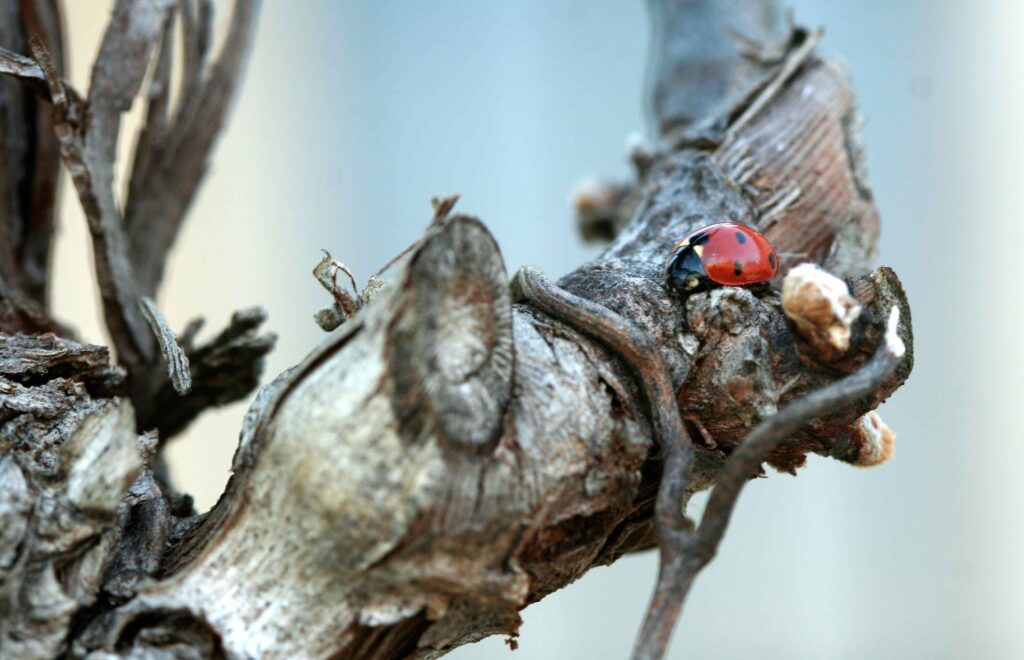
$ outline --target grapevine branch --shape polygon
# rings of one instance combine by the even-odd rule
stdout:
[[[576,196],[582,233],[609,242],[601,255],[551,283],[531,268],[509,281],[497,243],[480,219],[452,212],[456,197],[436,199],[423,235],[356,291],[337,284],[341,262],[328,257],[313,271],[330,296],[317,321],[332,331],[308,357],[260,389],[242,424],[231,480],[216,506],[202,514],[171,488],[161,458],[166,442],[208,408],[244,397],[255,389],[274,337],[259,331],[266,315],[257,308],[235,312],[226,328],[202,342],[199,318],[175,334],[155,304],[167,257],[205,172],[239,83],[255,29],[258,1],[235,0],[221,48],[212,52],[212,4],[207,0],[117,0],[84,96],[61,79],[64,51],[56,0],[0,0],[0,175],[0,324],[0,655],[16,657],[116,656],[425,658],[493,634],[518,635],[520,610],[623,554],[661,547],[661,572],[634,654],[639,658],[662,657],[692,581],[717,550],[740,489],[766,466],[794,474],[811,452],[860,466],[887,459],[894,439],[874,410],[908,378],[913,361],[909,304],[893,270],[872,266],[880,221],[868,185],[855,105],[845,74],[816,48],[822,33],[797,29],[774,0],[722,2],[650,0],[654,37],[649,73],[653,140],[633,145],[634,180],[580,187]],[[779,278],[761,291],[726,287],[678,299],[663,288],[663,261],[680,236],[723,219],[760,228],[784,257]],[[46,306],[57,167],[70,171],[91,236],[111,349],[83,344]],[[126,202],[116,199],[113,178],[122,114],[138,98],[146,103],[144,124],[135,141]],[[710,503],[696,528],[685,515],[690,496],[710,488]]]

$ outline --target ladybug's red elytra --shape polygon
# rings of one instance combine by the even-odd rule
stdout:
[[[719,286],[745,286],[769,281],[778,273],[779,263],[777,253],[769,241],[758,231],[748,226],[729,222],[723,222],[706,226],[693,232],[676,245],[666,267],[666,285],[673,292],[687,295]]]

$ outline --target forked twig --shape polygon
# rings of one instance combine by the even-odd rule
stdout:
[[[665,553],[663,540],[662,559],[656,589],[634,648],[634,660],[655,660],[663,658],[687,594],[696,576],[716,554],[741,491],[772,453],[809,422],[850,405],[879,388],[894,372],[905,352],[905,347],[897,332],[900,311],[894,305],[889,318],[887,331],[882,344],[868,363],[856,372],[793,401],[775,415],[761,422],[730,455],[711,493],[700,523],[695,532],[673,540],[677,544],[672,553]]]
[[[710,496],[696,533],[697,541],[713,553],[723,536],[738,497],[744,486],[768,457],[790,437],[811,421],[839,410],[874,392],[891,377],[905,353],[905,346],[897,332],[899,324],[899,307],[892,306],[883,342],[869,361],[857,371],[827,386],[796,399],[776,414],[757,425],[731,454]]]
[[[906,349],[898,334],[899,309],[892,307],[885,339],[867,364],[854,373],[791,402],[777,414],[761,422],[730,455],[715,486],[697,529],[688,529],[683,506],[693,460],[693,447],[680,417],[671,381],[651,339],[632,323],[607,308],[574,295],[549,282],[536,268],[523,268],[515,276],[512,286],[517,298],[530,303],[549,316],[602,343],[617,354],[636,373],[647,403],[656,437],[663,455],[664,467],[656,505],[655,522],[660,548],[660,566],[657,584],[633,652],[634,660],[657,660],[663,658],[689,590],[698,574],[714,558],[742,489],[772,453],[810,421],[842,409],[876,390],[893,374]]]

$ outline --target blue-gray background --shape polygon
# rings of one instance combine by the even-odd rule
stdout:
[[[880,262],[897,268],[913,305],[917,361],[912,378],[881,411],[899,435],[895,459],[869,471],[815,459],[795,478],[775,474],[747,490],[718,558],[698,580],[671,653],[678,658],[1012,658],[1024,655],[1024,490],[1020,476],[1024,462],[1020,415],[1022,233],[1024,60],[1024,6],[1016,0],[796,0],[796,20],[808,26],[826,25],[825,49],[841,55],[853,77],[865,118],[871,178],[884,221]],[[624,142],[629,133],[643,130],[642,86],[648,27],[642,0],[487,2],[477,0],[340,2],[265,2],[252,67],[208,180],[176,250],[161,304],[177,327],[199,312],[218,327],[233,308],[264,303],[282,340],[269,366],[273,374],[302,358],[321,338],[310,316],[326,299],[309,274],[324,247],[364,278],[420,234],[428,218],[430,196],[461,192],[460,210],[482,216],[498,238],[510,271],[529,262],[557,276],[597,253],[575,238],[566,199],[572,184],[584,175],[625,176]],[[510,654],[498,637],[459,650],[454,658],[621,658],[627,655],[653,583],[656,560],[649,552],[601,569],[525,611],[519,652]],[[177,478],[208,507],[223,486],[244,405],[209,414],[171,450]],[[56,306],[91,339],[102,342],[80,210],[67,196],[57,263]],[[67,3],[74,82],[83,85],[107,12],[105,2]]]

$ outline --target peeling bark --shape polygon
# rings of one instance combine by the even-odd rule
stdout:
[[[176,337],[151,303],[168,251],[193,196],[241,72],[258,5],[238,0],[222,56],[204,68],[211,21],[207,2],[118,0],[88,93],[91,124],[80,123],[86,105],[60,78],[51,45],[33,42],[33,60],[0,50],[0,71],[22,79],[53,108],[56,133],[93,230],[107,319],[122,366],[111,367],[106,350],[36,331],[57,324],[43,311],[40,323],[19,320],[0,329],[0,653],[28,657],[433,657],[491,634],[517,635],[520,610],[599,566],[661,542],[663,566],[673,558],[664,517],[679,519],[691,494],[710,487],[720,514],[695,528],[703,563],[711,559],[743,482],[764,463],[793,474],[813,452],[857,465],[877,464],[892,452],[892,434],[872,411],[906,380],[913,365],[909,304],[893,271],[871,266],[879,222],[867,184],[852,93],[843,74],[813,49],[820,34],[791,29],[774,3],[756,0],[722,3],[655,0],[654,104],[662,140],[636,158],[639,179],[596,214],[611,243],[600,257],[558,280],[559,309],[539,298],[533,269],[510,281],[497,245],[480,219],[450,214],[454,197],[438,202],[434,218],[387,288],[341,298],[329,271],[318,272],[334,297],[333,333],[303,361],[263,388],[245,417],[229,486],[212,511],[196,516],[188,499],[167,489],[160,467],[161,444],[208,407],[244,396],[254,387],[274,338],[258,334],[262,311],[237,312],[226,331],[196,347],[197,321]],[[779,280],[761,289],[721,288],[678,300],[662,286],[664,260],[679,237],[705,224],[726,220],[760,227],[784,256]],[[111,176],[119,115],[139,92],[147,66],[153,70],[145,128],[137,141],[128,205],[122,214],[112,200]],[[787,271],[806,260],[839,277],[817,289],[860,309],[859,315],[822,315],[818,305],[787,305],[777,291]],[[182,102],[168,108],[176,30],[182,35]],[[686,451],[687,472],[677,491],[665,489],[678,448]],[[682,432],[677,446],[668,442],[660,411],[670,410]],[[878,354],[897,342],[908,352],[878,368]],[[651,610],[663,647],[673,624]],[[653,399],[650,374],[657,373],[664,397]],[[637,657],[657,657],[644,635]],[[17,246],[4,224],[3,248]],[[608,341],[620,322],[625,340]],[[171,382],[158,345],[171,363]]]
[[[54,657],[64,652],[69,632],[81,610],[95,605],[116,538],[112,524],[121,499],[144,465],[137,447],[133,412],[128,400],[97,397],[84,375],[101,376],[100,382],[120,376],[105,371],[106,349],[85,346],[43,335],[39,341],[23,336],[7,350],[34,362],[32,370],[5,368],[0,376],[0,561],[0,649],[5,657]],[[88,358],[69,361],[69,354]]]

